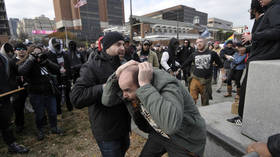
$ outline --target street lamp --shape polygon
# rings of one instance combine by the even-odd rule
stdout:
[[[132,0],[130,0],[130,20],[129,18],[130,24],[130,42],[132,42],[133,38],[133,33],[132,30],[133,32],[132,24],[133,26],[132,19]]]

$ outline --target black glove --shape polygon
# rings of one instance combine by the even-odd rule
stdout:
[[[40,60],[40,65],[43,66],[47,66],[49,64],[49,60],[47,59],[43,60]]]

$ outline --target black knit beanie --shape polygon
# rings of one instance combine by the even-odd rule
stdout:
[[[16,51],[18,49],[22,49],[27,50],[27,46],[22,43],[17,43],[15,46]]]
[[[124,40],[124,38],[121,33],[117,32],[110,32],[108,33],[104,36],[104,37],[102,41],[104,51],[105,51],[115,43],[121,40],[125,41]]]

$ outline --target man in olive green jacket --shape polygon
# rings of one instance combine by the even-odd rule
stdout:
[[[159,61],[156,53],[151,50],[150,51],[151,43],[149,40],[145,39],[142,44],[142,48],[141,50],[137,52],[138,57],[139,55],[140,62],[144,62],[146,61],[152,64],[153,67],[159,68]]]
[[[205,121],[201,116],[191,96],[181,83],[174,77],[163,71],[157,69],[153,70],[152,66],[149,62],[139,63],[135,61],[131,61],[119,67],[117,71],[109,78],[103,89],[102,102],[105,106],[111,107],[115,105],[120,101],[124,101],[129,102],[127,107],[133,119],[138,127],[145,132],[149,133],[149,137],[142,151],[140,156],[147,156],[151,157],[156,156],[160,156],[167,152],[168,152],[169,157],[202,157],[206,142],[206,134]],[[126,100],[122,100],[121,96]]]

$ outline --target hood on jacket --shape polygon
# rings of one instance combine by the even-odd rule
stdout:
[[[175,65],[176,53],[178,46],[179,48],[179,43],[178,39],[174,38],[172,38],[169,43],[168,48],[168,50],[167,50],[169,54],[169,59],[171,59],[171,64],[174,65]]]
[[[0,53],[9,59],[12,59],[14,55],[14,50],[12,45],[8,43],[4,43],[6,44],[3,44],[1,48]]]
[[[3,62],[5,67],[5,71],[8,77],[9,77],[10,72],[9,65],[9,54],[8,56],[7,52],[10,53],[8,52],[13,52],[13,48],[12,45],[8,44],[10,43],[6,43],[2,45],[0,52],[0,58]]]
[[[59,39],[55,38],[51,38],[49,41],[49,44],[48,49],[53,53],[61,53],[63,49],[62,41]]]
[[[77,46],[76,42],[71,40],[72,41],[69,41],[68,45],[69,51],[76,51],[77,47]]]

